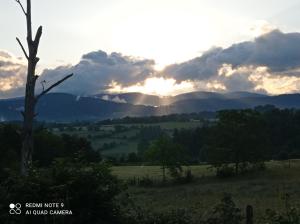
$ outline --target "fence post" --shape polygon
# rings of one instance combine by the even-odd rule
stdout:
[[[250,205],[249,204],[246,208],[246,224],[253,224],[253,207]]]

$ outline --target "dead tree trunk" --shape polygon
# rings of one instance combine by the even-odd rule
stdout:
[[[16,38],[28,62],[27,73],[26,89],[25,94],[24,111],[22,112],[23,118],[22,144],[21,155],[21,175],[27,175],[30,167],[32,163],[32,156],[34,147],[33,130],[33,124],[35,116],[35,107],[38,100],[41,96],[49,92],[53,88],[72,76],[73,74],[67,76],[61,80],[57,82],[48,88],[43,90],[38,96],[35,96],[35,88],[36,82],[39,76],[35,74],[36,66],[39,60],[37,56],[40,40],[42,33],[42,26],[39,27],[37,31],[34,40],[32,33],[31,8],[31,0],[27,0],[27,6],[25,11],[25,9],[20,1],[21,0],[15,0],[20,6],[26,18],[27,32],[27,42],[29,55],[26,51],[19,38]]]

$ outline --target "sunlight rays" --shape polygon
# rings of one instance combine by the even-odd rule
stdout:
[[[108,92],[114,93],[131,92],[138,92],[146,94],[151,94],[155,95],[164,96],[175,95],[183,93],[190,92],[194,91],[195,89],[193,82],[189,81],[176,82],[176,80],[172,78],[154,77],[153,78],[149,78],[144,81],[145,82],[134,84],[136,85],[128,86],[124,86],[124,87],[118,83],[114,82],[112,82],[109,89],[108,88]]]

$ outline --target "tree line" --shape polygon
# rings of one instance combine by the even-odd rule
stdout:
[[[211,119],[215,118],[215,112],[200,112],[198,113],[193,113],[185,114],[187,113],[179,114],[174,114],[158,116],[137,117],[131,117],[127,116],[123,118],[109,119],[97,122],[97,124],[102,125],[126,124],[142,124],[140,123],[147,124],[151,124],[165,122],[187,122],[192,120],[196,120]]]
[[[169,163],[186,165],[204,163],[211,164],[216,170],[218,175],[227,176],[242,173],[252,169],[259,169],[264,168],[264,162],[270,160],[281,160],[296,159],[300,158],[300,111],[291,109],[282,110],[271,107],[259,107],[259,108],[243,110],[226,110],[217,112],[216,122],[211,123],[192,129],[175,129],[173,133],[167,133],[158,126],[145,127],[140,131],[138,148],[138,152],[134,155],[128,156],[127,162],[135,162],[159,164],[163,167]],[[177,161],[176,157],[181,159]],[[178,155],[179,151],[181,155]]]
[[[56,135],[50,132],[46,128],[40,127],[35,130],[34,139],[34,146],[37,150],[34,151],[33,156],[33,162],[35,166],[42,167],[48,167],[53,163],[55,159],[62,158],[72,158],[76,156],[80,156],[84,160],[91,162],[98,162],[102,160],[100,153],[96,151],[92,148],[91,143],[87,139],[73,135],[61,134],[63,135]],[[0,176],[7,170],[19,170],[19,159],[21,156],[21,152],[22,138],[21,134],[22,130],[20,126],[12,124],[0,124]]]

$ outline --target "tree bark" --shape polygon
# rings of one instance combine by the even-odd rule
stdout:
[[[32,164],[32,158],[34,147],[33,125],[35,116],[35,107],[37,102],[40,97],[48,92],[53,88],[72,76],[73,74],[69,75],[61,80],[57,82],[39,95],[35,97],[35,87],[38,76],[35,74],[36,66],[39,60],[37,56],[40,40],[42,33],[42,26],[39,27],[33,41],[32,30],[31,7],[31,0],[27,0],[27,6],[25,11],[25,9],[20,1],[20,0],[15,1],[20,5],[23,12],[26,18],[27,36],[27,42],[29,54],[28,55],[26,51],[18,37],[17,40],[21,47],[24,54],[28,61],[26,86],[24,107],[24,111],[22,112],[23,118],[22,142],[21,157],[21,175],[28,175],[28,172]]]
[[[27,80],[25,96],[25,101],[24,110],[23,117],[24,115],[23,128],[23,136],[21,165],[21,172],[23,175],[27,175],[32,162],[32,156],[34,147],[33,136],[33,125],[35,114],[35,88],[36,78],[35,74],[36,62],[36,55],[30,55],[29,58],[28,63]]]
[[[29,53],[28,58],[27,78],[26,87],[24,107],[23,118],[24,118],[23,125],[23,130],[22,135],[23,138],[21,154],[21,175],[27,175],[30,167],[32,163],[32,157],[34,145],[33,138],[33,125],[35,110],[35,85],[37,77],[35,73],[36,66],[39,59],[36,57],[38,48],[39,40],[35,43],[32,39],[31,11],[31,0],[27,0],[27,10],[25,14],[26,18],[27,28],[27,41]],[[40,32],[38,39],[40,37],[42,28],[39,28]]]

